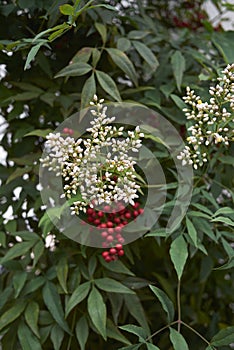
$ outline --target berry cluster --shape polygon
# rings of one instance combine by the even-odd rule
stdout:
[[[128,205],[126,208],[122,203],[118,203],[116,208],[114,212],[110,210],[114,210],[108,205],[104,206],[103,211],[100,210],[98,211],[90,207],[87,210],[87,219],[88,223],[97,227],[100,231],[101,236],[103,240],[102,247],[104,248],[108,248],[108,250],[103,251],[102,256],[106,262],[110,262],[116,260],[120,257],[124,255],[123,244],[125,241],[122,235],[122,231],[123,227],[133,220],[137,218],[137,216],[143,213],[144,209],[140,208],[140,202],[135,202],[133,206]]]
[[[63,129],[63,133],[66,134],[70,135],[71,137],[74,133],[74,130],[66,127]]]

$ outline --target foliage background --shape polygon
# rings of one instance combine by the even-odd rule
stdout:
[[[103,262],[99,250],[81,246],[58,233],[48,218],[42,205],[38,183],[38,166],[45,135],[73,113],[88,105],[95,92],[108,101],[137,101],[159,112],[176,126],[184,138],[186,137],[186,121],[182,109],[184,105],[182,100],[187,84],[195,89],[203,98],[207,98],[208,87],[226,65],[234,61],[234,31],[224,32],[221,25],[214,28],[202,6],[203,1],[131,1],[126,5],[114,0],[105,2],[105,7],[88,8],[103,2],[24,0],[0,1],[0,62],[6,66],[6,76],[0,81],[0,98],[1,114],[5,119],[2,146],[7,152],[6,162],[0,166],[1,189],[0,250],[0,324],[1,344],[2,350],[31,349],[121,349],[174,349],[231,349],[234,342],[233,313],[233,198],[233,144],[225,155],[221,152],[213,155],[209,168],[197,171],[194,180],[194,195],[187,215],[178,230],[167,238],[163,230],[173,204],[173,192],[168,193],[168,203],[160,222],[146,237],[126,246],[126,257],[115,263],[107,264]],[[177,182],[173,164],[165,150],[157,145],[153,150],[164,168],[168,183]],[[182,325],[181,334],[166,330],[150,338],[151,334],[173,321],[180,319],[181,313],[183,321],[211,342],[210,346],[190,329]],[[11,220],[5,219],[4,214],[12,208]],[[214,4],[221,13],[221,1],[213,0]],[[48,237],[55,237],[55,246],[48,244]],[[180,281],[174,267],[184,273]],[[213,269],[227,262],[226,269]],[[36,37],[39,32],[58,26]],[[226,8],[233,10],[233,5],[225,3]],[[180,330],[178,322],[171,328]],[[170,259],[175,251],[179,251],[174,258]],[[156,287],[152,292],[149,285]],[[218,217],[222,220],[211,221]],[[116,7],[115,11],[108,6]]]

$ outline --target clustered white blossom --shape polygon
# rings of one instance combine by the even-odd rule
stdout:
[[[134,205],[134,199],[139,197],[137,193],[141,187],[136,182],[136,171],[134,167],[136,162],[129,152],[138,152],[141,146],[144,135],[138,125],[134,131],[127,131],[126,137],[124,137],[124,127],[117,127],[109,124],[115,122],[115,117],[109,117],[106,115],[107,107],[103,105],[104,99],[98,101],[96,94],[93,101],[90,105],[96,107],[90,111],[95,118],[90,122],[91,127],[86,130],[90,134],[90,138],[80,138],[76,140],[72,137],[68,137],[64,138],[60,133],[51,133],[47,136],[47,140],[45,145],[48,155],[41,160],[43,167],[48,167],[48,171],[55,171],[57,176],[62,176],[64,184],[64,193],[60,196],[69,199],[74,199],[71,208],[73,214],[79,214],[80,211],[86,212],[86,206],[92,207],[100,205],[108,205],[122,201],[123,203]]]
[[[223,75],[217,79],[218,83],[214,87],[210,87],[209,92],[211,96],[208,102],[203,102],[200,97],[195,94],[194,91],[187,87],[187,95],[183,98],[186,104],[190,105],[190,109],[186,108],[182,111],[184,111],[188,121],[191,121],[191,126],[188,127],[188,131],[190,135],[187,139],[188,144],[182,152],[176,157],[181,160],[183,165],[192,164],[195,169],[207,162],[208,153],[208,147],[219,144],[229,145],[230,141],[234,140],[233,135],[233,126],[234,118],[233,114],[234,110],[234,63],[227,66],[222,72]]]

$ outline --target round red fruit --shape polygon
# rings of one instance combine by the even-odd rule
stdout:
[[[115,248],[119,251],[120,249],[121,251],[123,247],[122,244],[118,243],[119,244],[116,244]]]
[[[108,236],[108,232],[104,231],[101,233],[101,235],[104,239],[105,238]]]
[[[113,255],[115,255],[117,252],[118,251],[114,248],[110,248],[109,253]]]
[[[107,243],[108,242],[112,242],[114,239],[112,235],[108,235],[106,238]]]
[[[118,256],[123,256],[124,254],[124,250],[119,250],[118,252]]]
[[[107,225],[108,228],[112,228],[113,226],[113,222],[109,221],[108,221],[106,225]]]
[[[100,226],[100,228],[106,228],[107,227],[106,223],[101,223]]]
[[[131,213],[130,212],[126,212],[125,214],[125,218],[130,219],[131,217]]]
[[[105,259],[108,255],[109,257],[109,252],[108,251],[104,251],[103,253],[102,251],[102,255]]]
[[[112,261],[112,257],[108,256],[105,258],[104,258],[106,262],[111,262]]]
[[[99,211],[98,214],[99,217],[103,217],[104,215],[105,214],[101,211]]]

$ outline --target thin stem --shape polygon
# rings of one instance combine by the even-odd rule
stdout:
[[[71,329],[72,331],[73,332],[75,324],[76,318],[76,311],[75,309],[73,316]],[[67,350],[70,350],[71,346],[72,337],[73,335],[71,334],[68,341]]]
[[[181,321],[182,323],[181,318],[181,281],[179,278],[177,289],[177,300],[178,316],[178,331],[180,334],[181,325]]]
[[[146,339],[146,342],[151,339],[158,334],[164,330],[168,328],[173,325],[178,323],[178,321],[174,321],[169,324],[163,327],[151,335]]]
[[[180,323],[182,324],[189,329],[199,337],[207,344],[210,346],[211,346],[211,343],[205,338],[197,331],[186,323],[181,320]],[[214,348],[213,346],[214,350],[216,350],[215,346]]]

